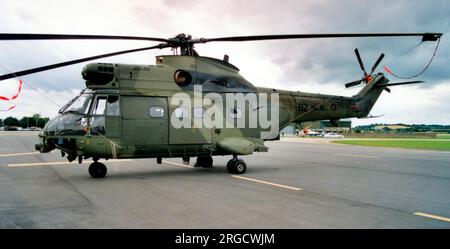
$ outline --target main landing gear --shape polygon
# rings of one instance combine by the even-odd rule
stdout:
[[[104,178],[106,175],[107,171],[107,167],[102,163],[98,162],[98,158],[94,158],[94,162],[89,166],[89,174],[94,178]]]
[[[197,160],[194,166],[195,167],[211,168],[213,165],[213,160],[211,156],[200,156],[196,158],[198,159]]]
[[[234,154],[232,159],[228,161],[227,165],[227,169],[229,173],[234,174],[243,174],[246,172],[246,168],[247,168],[246,164],[242,159],[238,159],[236,155],[235,156]]]
[[[189,165],[190,161],[190,157],[182,157],[183,164],[185,165]]]
[[[238,159],[237,155],[233,155],[233,157],[227,164],[227,169],[229,173],[234,174],[243,174],[246,172],[246,168],[247,168],[246,164],[243,159]],[[211,168],[213,165],[213,160],[211,156],[199,156],[201,157],[197,157],[197,160],[194,166],[195,167]],[[182,160],[185,162],[185,159]]]

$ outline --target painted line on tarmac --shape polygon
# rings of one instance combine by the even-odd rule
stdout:
[[[174,165],[187,168],[194,168],[193,166],[182,164],[169,161],[164,160],[161,162]]]
[[[18,132],[4,131],[0,131],[0,136],[7,136],[20,137],[29,136],[33,136],[37,137],[38,135],[37,131],[36,133],[32,133],[22,132],[24,133]]]
[[[303,189],[299,188],[293,187],[285,185],[274,183],[266,181],[256,179],[252,178],[245,177],[236,175],[232,175],[231,177],[244,180],[250,181],[254,182],[268,185],[283,188],[291,190],[300,191]]]
[[[28,152],[24,153],[20,153],[4,154],[0,154],[0,157],[5,157],[20,156],[33,155],[41,153],[39,152]]]
[[[349,154],[334,154],[337,156],[344,156],[353,157],[366,158],[370,158],[377,159],[382,157],[376,156],[365,155]]]
[[[450,222],[450,218],[434,215],[420,212],[415,212],[414,215],[421,216],[429,218],[438,220],[448,222]]]
[[[74,164],[79,164],[76,162],[72,163],[67,161],[59,161],[57,162],[51,162],[33,163],[22,163],[12,164],[8,164],[8,167],[24,167],[43,166],[59,165]],[[130,162],[134,160],[130,159],[111,159],[107,161],[110,162]],[[91,163],[94,161],[88,160],[84,161],[83,160],[83,164],[87,163]]]

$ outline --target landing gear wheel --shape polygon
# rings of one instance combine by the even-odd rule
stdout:
[[[234,174],[234,165],[237,160],[238,159],[230,159],[227,164],[227,171],[232,174]]]
[[[88,170],[91,177],[96,178],[103,178],[106,176],[107,170],[106,166],[103,164],[98,162],[94,162],[89,166],[89,170]]]
[[[197,160],[195,165],[193,166],[196,167],[211,168],[213,165],[213,160],[211,156],[200,156],[202,157],[197,157]]]
[[[231,159],[227,164],[227,169],[229,173],[234,174],[243,174],[246,172],[246,168],[247,168],[246,164],[243,160],[239,159]]]

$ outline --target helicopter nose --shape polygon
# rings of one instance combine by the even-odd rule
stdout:
[[[61,117],[60,115],[50,120],[49,120],[45,126],[44,125],[43,132],[44,136],[51,136],[56,135],[58,130],[62,127]]]
[[[81,115],[73,114],[61,114],[56,117],[50,120],[45,126],[42,133],[46,136],[62,136],[81,135],[85,135],[86,133],[84,125],[81,121],[83,117]]]

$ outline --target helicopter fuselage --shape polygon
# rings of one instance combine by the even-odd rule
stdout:
[[[256,87],[239,74],[239,69],[228,62],[206,57],[194,56],[158,56],[156,65],[135,65],[96,63],[88,64],[82,72],[87,88],[77,97],[60,110],[60,114],[48,122],[40,136],[41,140],[36,149],[44,153],[56,148],[67,154],[70,161],[78,158],[80,162],[86,158],[144,158],[191,157],[221,155],[242,155],[268,151],[263,141],[279,139],[278,132],[291,123],[318,120],[338,120],[342,118],[367,116],[382,90],[372,88],[368,85],[357,95],[350,97],[316,94]],[[380,74],[373,78],[373,84],[388,81]],[[265,120],[261,121],[263,115]]]

